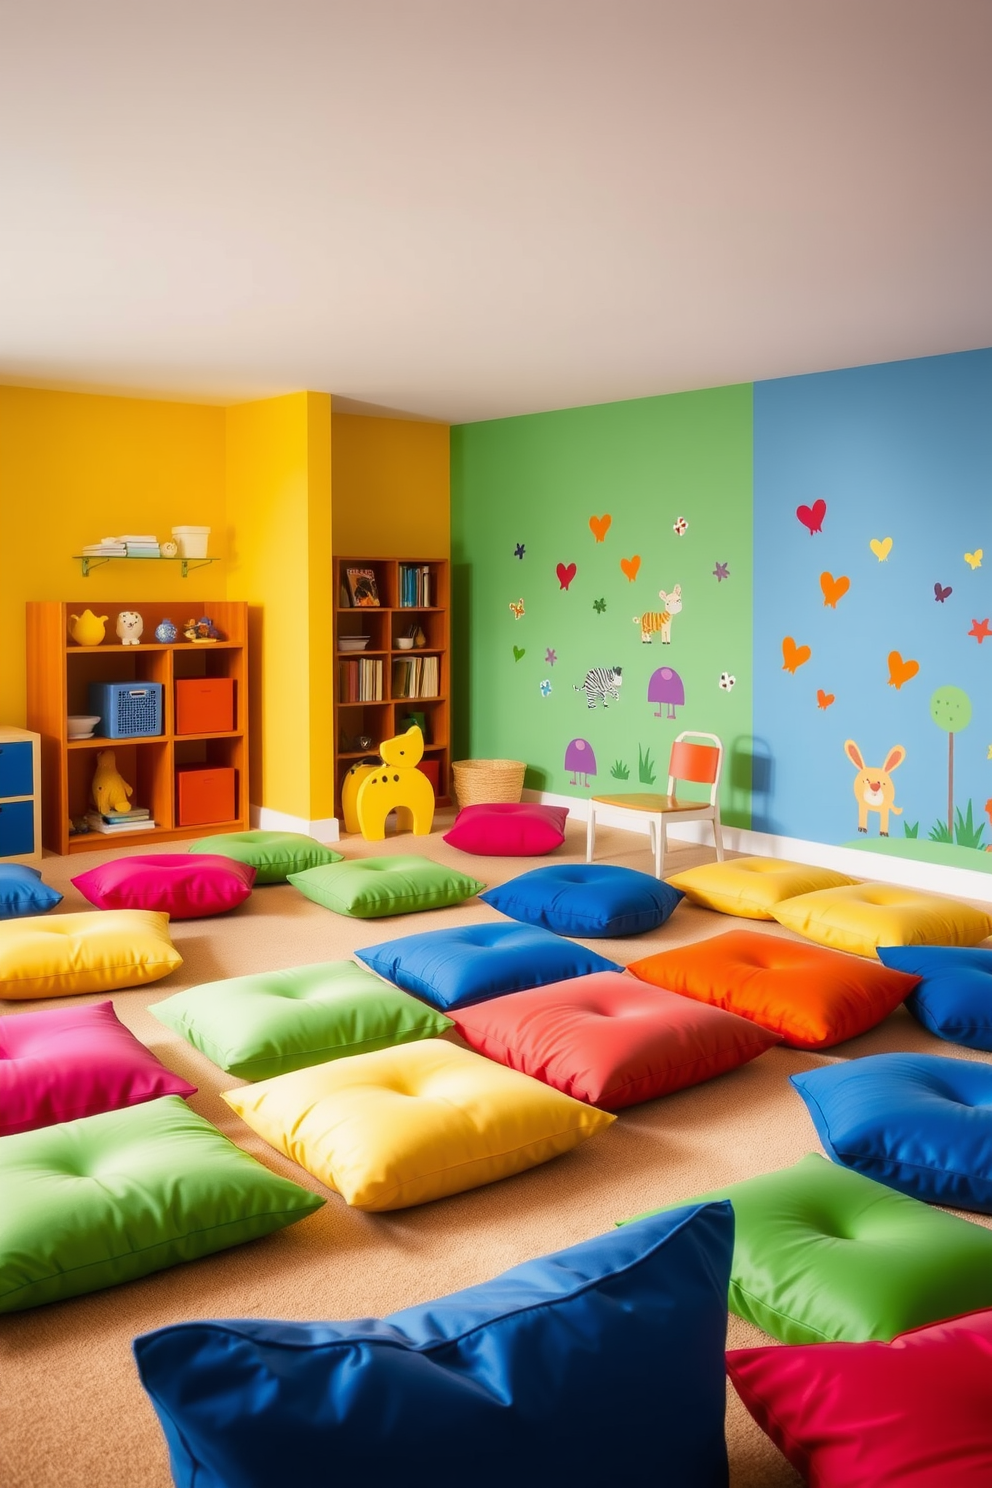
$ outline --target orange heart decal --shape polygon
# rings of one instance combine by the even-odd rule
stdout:
[[[835,695],[831,693],[826,693],[821,689],[817,689],[817,697],[818,707],[825,711],[835,700]]]
[[[612,520],[611,515],[605,514],[600,517],[593,516],[589,520],[589,526],[594,536],[597,543],[603,542],[610,527]]]
[[[903,684],[917,675],[919,671],[919,662],[912,659],[904,660],[898,651],[891,651],[888,656],[889,677],[888,684],[899,690]]]
[[[824,606],[836,608],[837,603],[848,591],[850,587],[850,581],[848,577],[842,576],[835,578],[828,572],[822,572],[820,578],[820,584],[824,597]]]
[[[621,570],[630,582],[634,582],[638,574],[641,562],[640,555],[635,555],[629,559],[621,558],[620,563]]]
[[[788,636],[782,641],[783,669],[794,675],[797,669],[808,661],[811,656],[811,648],[807,645],[797,646],[793,638]]]

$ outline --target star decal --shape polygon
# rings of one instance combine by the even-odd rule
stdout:
[[[525,557],[525,544],[519,543],[515,546],[514,553],[514,557],[521,560]]]
[[[713,574],[718,582],[729,578],[729,564],[717,562]]]
[[[557,658],[556,651],[552,648],[548,648],[546,651],[546,664],[552,666],[556,664]]]
[[[967,634],[974,637],[980,645],[986,638],[992,636],[992,628],[990,628],[988,616],[980,622],[976,619],[973,619],[972,627]]]
[[[593,602],[593,607],[597,614],[603,614],[607,608],[605,598],[599,598]]]

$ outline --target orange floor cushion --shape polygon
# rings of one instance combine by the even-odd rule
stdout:
[[[868,1031],[896,1008],[914,988],[918,979],[857,957],[808,944],[791,942],[753,931],[734,931],[647,957],[629,964],[628,971],[650,983],[746,1017],[779,1034],[788,1046],[811,1050],[826,1048]]]

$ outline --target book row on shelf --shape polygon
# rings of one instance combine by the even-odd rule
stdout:
[[[341,702],[381,701],[383,697],[383,672],[381,659],[363,658],[339,662],[339,693]]]
[[[434,604],[432,578],[429,566],[399,563],[399,607],[404,608],[429,608]]]
[[[142,807],[133,807],[129,813],[108,813],[104,814],[94,811],[87,812],[85,819],[90,830],[109,835],[121,834],[136,830],[147,831],[155,828],[156,822],[152,819],[150,809]]]
[[[392,694],[394,698],[427,698],[439,696],[439,658],[435,654],[394,661],[392,675]]]

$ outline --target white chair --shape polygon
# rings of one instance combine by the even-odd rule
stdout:
[[[664,853],[667,845],[666,820],[674,817],[682,821],[711,821],[717,861],[723,861],[723,847],[718,795],[723,758],[723,744],[715,734],[685,731],[672,743],[667,793],[637,792],[593,796],[589,802],[586,861],[591,864],[594,854],[597,805],[648,816],[650,846],[654,852],[656,877],[663,878]],[[708,800],[679,799],[676,788],[680,782],[709,786]]]

